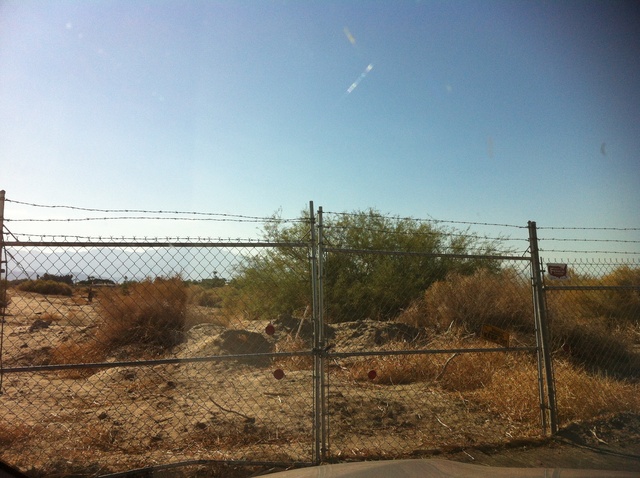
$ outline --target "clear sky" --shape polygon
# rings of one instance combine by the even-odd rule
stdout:
[[[637,2],[545,1],[219,1],[121,0],[64,1],[2,0],[0,4],[0,186],[11,200],[101,208],[184,210],[266,216],[281,208],[284,217],[295,217],[312,201],[330,212],[371,208],[403,216],[525,225],[530,219],[542,226],[640,227],[640,9]],[[187,234],[226,235],[206,224],[183,225]],[[28,216],[65,215],[58,211],[29,209]],[[119,227],[144,235],[147,224],[128,224]],[[6,215],[28,214],[12,204]]]

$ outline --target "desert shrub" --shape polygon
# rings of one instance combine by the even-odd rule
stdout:
[[[470,332],[478,332],[484,324],[493,325],[501,328],[533,331],[533,314],[530,287],[525,280],[515,270],[507,269],[496,272],[482,268],[469,276],[455,272],[448,275],[445,280],[439,281],[430,286],[421,298],[416,299],[397,319],[415,326],[428,326],[440,331],[453,327],[458,327]]]
[[[385,216],[371,209],[347,214],[334,214],[323,218],[323,240],[325,244],[346,250],[371,251],[354,253],[332,253],[326,255],[323,273],[324,281],[325,319],[334,323],[369,318],[377,320],[390,320],[426,290],[433,282],[444,279],[450,271],[469,274],[480,268],[498,269],[497,261],[436,257],[432,254],[447,252],[462,254],[473,252],[486,254],[494,250],[494,244],[483,241],[469,234],[456,234],[427,222],[404,218]],[[302,309],[311,302],[310,263],[307,250],[288,246],[284,243],[308,242],[310,225],[307,213],[297,222],[284,222],[275,217],[264,226],[264,240],[283,245],[268,249],[246,260],[230,284],[238,293],[230,296],[227,306],[245,310],[247,316],[274,319],[281,314],[290,314],[297,309]],[[376,251],[404,252],[421,254],[380,254]]]
[[[58,275],[46,273],[39,277],[40,280],[49,281],[59,282],[64,283],[70,286],[73,286],[73,275],[70,274],[66,275]]]
[[[376,374],[375,383],[387,385],[398,385],[419,382],[431,382],[437,384],[445,391],[463,392],[484,387],[491,383],[495,371],[506,365],[508,358],[507,354],[491,352],[492,353],[439,353],[435,354],[423,353],[403,353],[396,355],[376,355],[347,361],[345,369],[353,380],[365,381],[370,379],[368,373],[373,370]],[[451,331],[436,338],[430,342],[427,348],[433,350],[480,348],[488,345],[486,341],[474,338],[468,339],[457,333]],[[418,351],[423,347],[417,344],[405,342],[394,342],[387,345],[386,350],[403,352]]]
[[[37,280],[29,280],[18,285],[18,289],[24,291],[38,293],[44,295],[53,295],[72,296],[73,292],[72,287],[65,283],[56,281],[39,279]]]
[[[99,304],[102,321],[99,327],[96,340],[110,348],[130,344],[144,344],[170,348],[181,341],[186,317],[187,289],[179,277],[169,279],[159,278],[129,284],[125,292],[121,289],[106,289],[102,291]]]
[[[201,286],[191,286],[189,289],[189,302],[195,305],[206,307],[220,307],[222,303],[222,298],[217,288],[205,288]]]
[[[603,321],[594,320],[573,322],[566,320],[553,325],[552,343],[558,358],[564,358],[592,373],[596,373],[623,379],[635,379],[640,378],[640,356],[633,349],[633,344],[629,335],[621,331],[614,331],[607,328]]]
[[[603,375],[594,375],[588,371],[565,360],[557,360],[554,366],[556,381],[556,393],[559,423],[565,423],[578,420],[588,420],[605,414],[631,411],[636,413],[640,412],[640,384],[622,381]]]

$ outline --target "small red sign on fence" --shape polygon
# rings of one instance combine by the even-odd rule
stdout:
[[[547,271],[549,276],[554,279],[568,279],[568,268],[567,264],[553,263],[548,263],[547,266]]]

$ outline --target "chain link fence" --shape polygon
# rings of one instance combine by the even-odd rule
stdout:
[[[545,290],[553,351],[559,423],[565,423],[616,410],[639,410],[640,398],[637,387],[640,376],[640,267],[632,261],[574,260],[553,260],[546,264]]]
[[[76,474],[103,476],[141,468],[179,467],[190,471],[224,465],[287,467],[336,460],[424,456],[441,450],[498,444],[546,433],[557,409],[558,422],[550,427],[626,410],[638,412],[638,263],[570,262],[566,279],[552,280],[548,263],[536,264],[527,248],[538,246],[530,237],[516,238],[514,248],[506,239],[442,228],[432,222],[376,215],[315,212],[311,203],[308,216],[298,220],[267,220],[262,240],[119,240],[71,236],[19,235],[4,227],[2,257],[4,269],[0,355],[0,459],[35,475]],[[546,273],[542,284],[535,278],[543,265]],[[550,344],[540,332],[549,323]]]
[[[366,251],[336,247],[329,241],[325,248],[325,319],[329,323],[327,364],[328,370],[328,432],[329,456],[336,459],[393,458],[432,453],[442,449],[458,449],[479,444],[502,443],[515,436],[522,437],[540,433],[534,320],[530,280],[530,260],[526,257],[489,255],[461,256],[436,248],[431,252],[388,250]],[[349,289],[341,280],[339,271],[346,268],[366,271],[363,277],[351,277]],[[514,390],[519,392],[523,401],[514,401]]]
[[[230,462],[311,463],[313,450],[313,391],[310,342],[295,348],[288,346],[297,330],[287,320],[270,322],[255,315],[254,306],[268,294],[278,294],[278,284],[263,278],[251,292],[227,285],[247,265],[273,255],[276,246],[264,244],[129,243],[131,244],[13,243],[7,248],[9,283],[2,335],[2,422],[0,432],[2,459],[26,470],[33,468],[46,475],[72,473],[77,467],[96,475],[176,462]],[[278,248],[301,249],[301,244],[278,244]],[[310,299],[311,288],[309,275],[303,279]],[[287,362],[297,362],[296,370],[289,371]]]

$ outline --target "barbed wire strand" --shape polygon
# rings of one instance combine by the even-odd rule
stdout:
[[[408,220],[417,222],[434,223],[444,223],[477,226],[503,227],[525,229],[529,226],[525,226],[510,224],[467,221],[444,220],[432,218],[424,219],[426,218],[403,217],[390,215],[376,214],[370,214],[366,213],[368,217],[387,218],[396,218],[402,220]],[[357,216],[363,213],[336,212],[325,211],[324,214],[329,214],[345,216]]]
[[[147,220],[172,221],[213,222],[259,223],[264,222],[282,223],[307,222],[306,220],[300,219],[289,219],[257,218],[251,218],[247,217],[243,218],[238,217],[232,218],[200,218],[178,217],[165,217],[143,216],[117,216],[115,217],[96,217],[74,218],[51,218],[45,219],[33,218],[15,219],[5,218],[4,220],[10,222],[83,222],[98,221],[121,220]]]
[[[640,240],[633,240],[611,239],[597,239],[575,238],[538,238],[539,241],[545,242],[549,241],[566,242],[598,242],[625,243],[640,244]]]
[[[195,211],[173,211],[155,210],[133,209],[109,209],[91,208],[63,205],[46,205],[26,202],[9,199],[5,199],[6,202],[40,208],[59,209],[64,209],[88,212],[113,213],[124,214],[167,214],[186,215],[209,216],[215,216],[223,218],[228,218],[227,220],[239,219],[256,221],[275,222],[306,222],[306,220],[298,218],[294,219],[290,218],[266,217],[220,213],[203,212]],[[168,219],[166,218],[154,218],[157,219]],[[133,217],[131,218],[139,219],[139,217]]]

